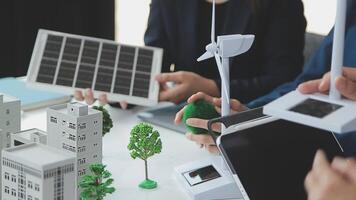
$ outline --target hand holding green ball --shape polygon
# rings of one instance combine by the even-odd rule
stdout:
[[[206,119],[208,120],[219,117],[220,115],[216,110],[214,106],[208,102],[203,100],[198,100],[198,101],[190,103],[185,107],[183,117],[183,121],[186,126],[188,130],[194,134],[206,134],[207,130],[190,126],[186,123],[187,119],[192,118]]]

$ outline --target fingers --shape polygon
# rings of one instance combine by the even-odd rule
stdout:
[[[318,92],[319,90],[319,86],[321,82],[321,80],[311,80],[313,81],[309,81],[299,85],[298,87],[298,91],[304,94],[308,94]]]
[[[331,76],[330,78],[330,73],[326,73],[323,77],[320,84],[318,90],[319,88],[319,92],[323,93],[328,91],[330,88],[330,82]]]
[[[85,100],[88,105],[92,105],[95,101],[93,93],[94,92],[90,89],[86,89],[85,94],[84,93]]]
[[[84,99],[84,97],[81,91],[80,90],[76,90],[74,93],[74,98],[78,101],[83,101]]]
[[[102,94],[98,96],[100,97],[98,98],[100,105],[104,105],[108,104],[107,94],[106,96],[106,94]]]
[[[310,191],[317,183],[317,179],[312,171],[310,171],[307,175],[304,182],[304,185],[307,192],[310,193]]]
[[[234,99],[230,99],[230,107],[233,112],[238,112],[242,110],[242,105],[238,100]],[[216,108],[219,113],[220,113],[221,103],[222,102],[221,98],[213,98],[213,102],[212,104],[217,107],[218,108]]]
[[[216,145],[208,145],[210,146],[205,146],[205,148],[209,153],[214,154],[219,154],[219,151]]]
[[[173,88],[171,88],[166,90],[162,90],[159,95],[159,101],[169,101],[175,103],[180,103],[181,101],[184,97],[182,96],[184,89],[181,85],[178,85]]]
[[[187,133],[186,136],[187,139],[191,141],[196,142],[196,143],[204,145],[204,146],[215,145],[215,143],[213,139],[210,135],[205,135],[203,134],[197,135],[189,133]]]
[[[330,73],[328,73],[324,75],[322,79],[315,80],[309,81],[299,85],[297,90],[304,94],[307,94],[319,92],[323,93],[328,91],[330,86]]]
[[[155,77],[156,81],[160,82],[158,83],[163,83],[171,81],[178,83],[181,83],[184,75],[184,72],[173,72],[171,73],[163,73],[159,74]]]
[[[333,160],[332,164],[332,168],[338,172],[342,174],[348,178],[354,183],[356,183],[356,161],[353,159],[346,159],[338,157],[337,157]]]
[[[346,67],[344,67],[343,70],[343,76],[351,80],[352,81],[356,81],[356,68]]]
[[[208,102],[213,104],[214,102],[214,97],[212,97],[202,92],[199,92],[195,94],[190,97],[187,101],[189,103],[195,102],[199,100],[204,100]]]
[[[126,110],[128,107],[128,103],[125,101],[121,101],[123,102],[119,102],[120,105],[123,110]]]
[[[176,125],[180,124],[182,122],[183,114],[184,116],[184,111],[186,107],[185,105],[184,108],[183,108],[176,114],[175,119],[174,121]]]
[[[189,133],[187,133],[186,136],[188,140],[195,142],[202,148],[204,147],[207,151],[213,154],[217,154],[220,152],[215,144],[214,139],[209,135],[196,135]]]
[[[313,164],[312,169],[308,174],[305,179],[304,185],[310,197],[320,182],[324,182],[328,181],[326,179],[330,178],[332,174],[333,174],[329,163],[324,152],[320,150],[318,150],[315,156]],[[321,180],[321,179],[325,179],[326,180]]]
[[[331,170],[331,168],[326,156],[324,152],[320,150],[318,150],[315,157],[313,164],[313,170],[316,174],[317,176],[322,175]]]
[[[336,80],[335,85],[336,83],[336,87],[340,92],[343,96],[351,100],[356,100],[356,82],[351,81],[351,80],[344,77],[338,77]]]
[[[209,120],[194,118],[191,118],[187,119],[186,123],[190,126],[196,127],[199,128],[206,129],[207,131],[208,127],[208,122]],[[217,132],[221,132],[221,124],[219,123],[214,123],[212,126],[213,131]]]

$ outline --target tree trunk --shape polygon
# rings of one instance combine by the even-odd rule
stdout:
[[[147,181],[148,179],[148,167],[147,160],[144,160],[145,164],[145,177]]]

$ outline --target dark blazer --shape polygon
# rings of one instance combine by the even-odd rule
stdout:
[[[26,74],[30,60],[38,29],[41,28],[59,31],[98,37],[110,39],[114,39],[114,12],[115,8],[114,4],[114,0],[73,0],[75,1],[62,0],[2,0],[0,8],[1,17],[0,20],[1,27],[0,36],[1,40],[0,51],[0,77],[11,76],[21,76]]]
[[[277,86],[283,83],[291,80],[301,71],[303,63],[303,56],[304,38],[306,23],[303,13],[303,5],[301,0],[260,0],[257,10],[252,8],[248,0],[230,0],[228,4],[226,21],[218,21],[215,23],[224,23],[222,34],[255,34],[256,38],[251,50],[243,55],[236,57],[231,60],[230,71],[231,83],[231,97],[237,98],[243,102],[247,102],[265,94]],[[176,66],[176,71],[192,71],[209,78],[215,79],[220,88],[219,77],[216,65],[213,60],[210,65],[203,68],[197,68],[197,63],[196,59],[205,52],[198,51],[203,48],[197,45],[201,44],[197,28],[198,21],[199,1],[205,0],[152,0],[147,30],[145,34],[145,44],[151,46],[156,46],[164,49],[164,53],[163,72],[169,71],[169,67],[173,62]],[[206,33],[210,35],[210,31]]]

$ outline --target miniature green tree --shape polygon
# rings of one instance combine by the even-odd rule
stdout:
[[[153,129],[151,125],[144,123],[140,123],[134,127],[131,131],[130,143],[129,143],[128,147],[130,154],[133,159],[139,158],[143,160],[145,164],[145,180],[139,184],[139,187],[145,189],[152,189],[157,187],[157,182],[153,181],[148,178],[148,165],[147,161],[149,157],[160,153],[162,149],[162,144],[159,132]]]
[[[103,137],[106,133],[110,132],[110,131],[113,126],[113,122],[108,111],[102,106],[93,106],[93,109],[95,109],[102,112],[103,116],[103,129],[102,133]]]
[[[79,185],[81,189],[81,193],[80,195],[82,199],[87,200],[103,200],[103,199],[107,194],[111,194],[115,192],[115,188],[110,186],[113,182],[114,181],[111,177],[111,173],[105,169],[106,167],[105,165],[99,164],[94,164],[90,165],[90,170],[92,174],[93,175],[85,175],[80,181]]]

